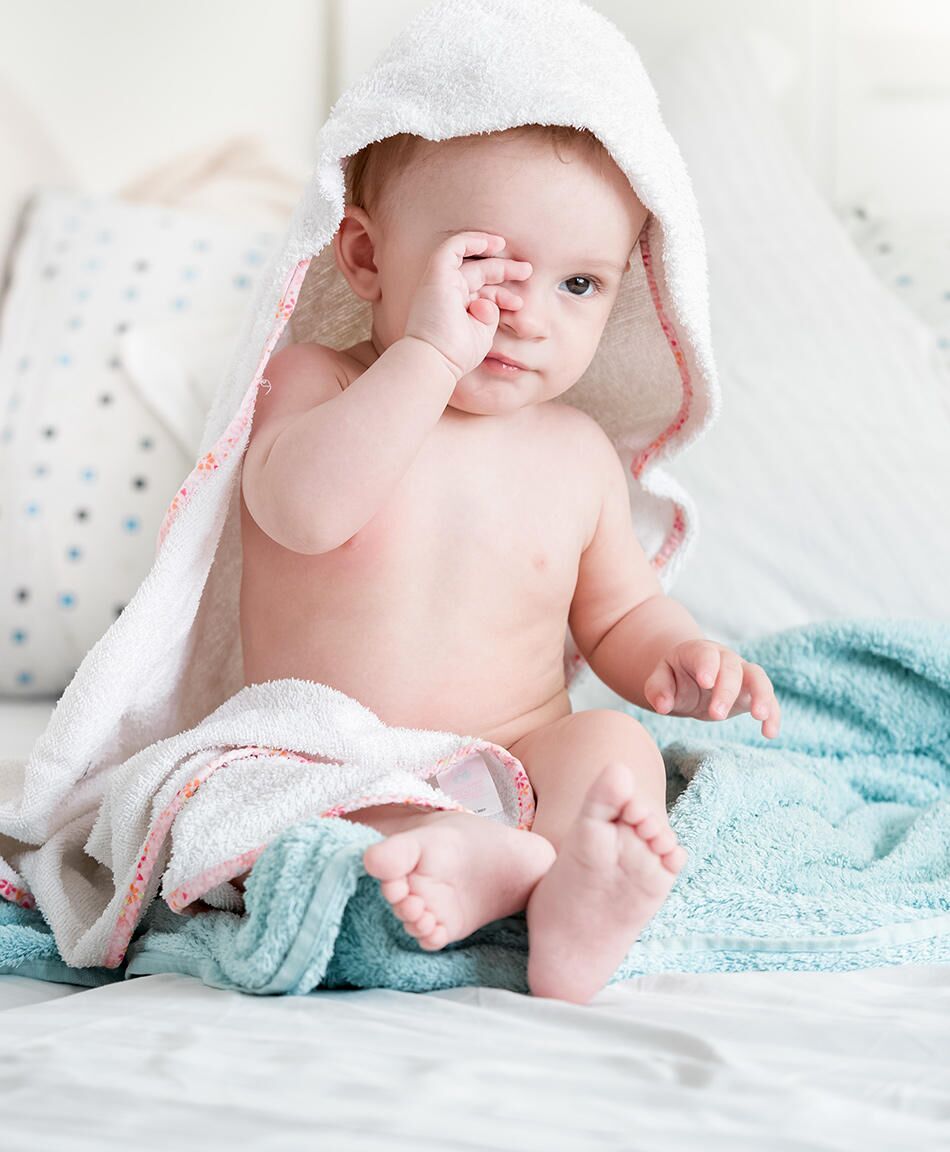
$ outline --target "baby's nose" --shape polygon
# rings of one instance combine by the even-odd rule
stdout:
[[[548,322],[544,310],[544,304],[533,280],[512,282],[506,286],[522,300],[520,307],[502,311],[500,321],[523,339],[538,339],[547,335]]]

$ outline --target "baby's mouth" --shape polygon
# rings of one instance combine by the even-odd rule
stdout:
[[[514,376],[523,371],[527,370],[523,366],[514,364],[501,359],[496,356],[489,354],[482,362],[481,366],[493,372]]]

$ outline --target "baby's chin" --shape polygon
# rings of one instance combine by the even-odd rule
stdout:
[[[458,412],[475,416],[502,416],[511,414],[524,408],[533,406],[534,400],[523,400],[517,401],[511,397],[506,401],[464,396],[460,397],[454,395],[448,402],[448,407]]]
[[[476,369],[460,380],[448,402],[448,406],[458,411],[475,415],[489,415],[502,416],[536,406],[547,399],[540,385],[540,379],[536,373],[524,373],[520,379],[511,381],[492,378]]]

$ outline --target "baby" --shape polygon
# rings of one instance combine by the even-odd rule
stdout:
[[[582,375],[593,358],[648,213],[595,135],[572,128],[531,126],[438,142],[402,135],[369,145],[348,162],[345,216],[333,241],[336,263],[354,293],[372,305],[372,337],[341,352],[315,343],[291,344],[270,358],[243,467],[241,624],[246,684],[293,676],[328,684],[353,697],[389,724],[474,735],[504,747],[523,764],[537,798],[536,820],[528,833],[476,815],[396,804],[363,809],[346,817],[373,826],[387,838],[366,849],[363,862],[406,929],[428,951],[466,937],[488,922],[525,910],[529,938],[528,981],[532,994],[585,1003],[604,986],[667,895],[686,858],[667,820],[664,762],[654,741],[632,716],[607,708],[572,713],[563,673],[565,626],[599,678],[627,700],[660,713],[718,719],[751,710],[768,738],[779,733],[780,709],[765,671],[707,638],[683,607],[665,594],[633,531],[624,467],[606,433],[594,419],[559,399]]]

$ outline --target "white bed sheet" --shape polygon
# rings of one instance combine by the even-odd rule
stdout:
[[[261,998],[210,988],[185,975],[147,976],[92,990],[0,975],[0,1145],[4,1152],[96,1152],[132,1140],[139,1149],[175,1147],[279,1149],[327,1147],[339,1152],[361,1149],[566,1149],[754,1152],[950,1150],[950,966],[905,966],[836,973],[658,974],[607,988],[586,1008],[487,988],[462,988],[420,995],[384,990],[318,992],[306,997]],[[0,755],[24,755],[45,725],[53,703],[0,704]]]
[[[305,1149],[473,1149],[564,1150],[663,1149],[669,1152],[935,1151],[950,1148],[950,967],[908,966],[839,973],[662,974],[608,988],[587,1008],[477,987],[417,995],[383,990],[314,993],[306,997],[260,998],[209,988],[186,976],[151,976],[0,1012],[0,1091],[5,1104],[1,1143],[6,1152],[99,1152],[103,1147]]]

